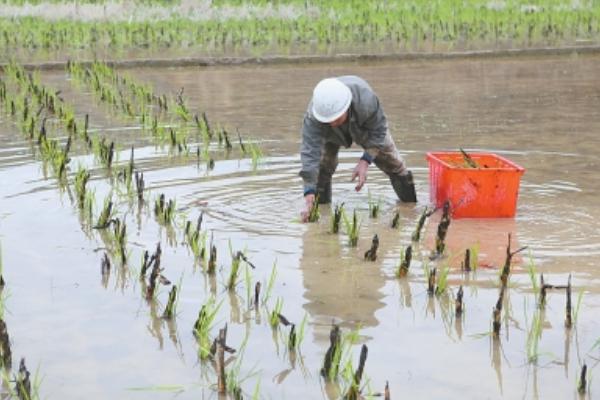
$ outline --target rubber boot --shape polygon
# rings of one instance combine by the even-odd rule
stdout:
[[[327,204],[331,203],[332,191],[332,184],[330,179],[329,181],[323,182],[318,182],[316,190],[316,194],[318,199],[318,203],[321,204]]]
[[[405,175],[394,175],[390,176],[390,180],[393,188],[398,197],[402,202],[411,203],[416,203],[417,201],[415,188],[411,171],[407,171],[409,172]]]

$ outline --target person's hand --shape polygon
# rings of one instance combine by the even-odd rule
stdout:
[[[357,192],[361,190],[367,178],[367,171],[370,164],[366,161],[361,158],[354,169],[352,176],[351,181],[353,181],[357,178],[359,179],[355,188]]]
[[[305,204],[304,208],[301,212],[301,221],[304,223],[308,222],[310,211],[312,209],[315,199],[315,194],[310,193],[304,196]]]

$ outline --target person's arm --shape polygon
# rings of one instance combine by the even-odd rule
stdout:
[[[301,218],[303,222],[307,222],[309,212],[315,200],[322,146],[323,139],[320,130],[321,128],[319,123],[311,118],[307,111],[304,118],[302,130],[301,161],[301,170],[299,174],[303,180],[303,191],[305,203],[304,208],[301,212]]]
[[[352,177],[352,182],[358,177],[358,181],[355,190],[360,191],[366,181],[368,166],[372,163],[379,153],[380,149],[384,147],[387,130],[387,121],[384,113],[378,98],[367,84],[359,90],[359,99],[356,103],[357,122],[361,128],[366,131],[367,140],[362,144],[364,151],[353,172]]]

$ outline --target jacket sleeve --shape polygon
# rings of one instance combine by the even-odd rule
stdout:
[[[308,111],[304,117],[302,131],[301,160],[301,170],[299,174],[303,179],[304,183],[304,194],[315,193],[317,184],[322,147],[323,138],[320,131],[320,124],[309,116]]]
[[[385,141],[388,130],[387,120],[378,98],[374,92],[368,88],[361,89],[360,102],[357,108],[358,118],[359,123],[363,129],[367,132],[367,139],[363,146],[366,154],[362,157],[368,161],[371,161],[376,158],[379,152],[385,145]]]

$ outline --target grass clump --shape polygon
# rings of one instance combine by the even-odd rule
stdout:
[[[211,347],[210,332],[214,325],[216,316],[221,306],[222,302],[217,304],[215,298],[211,297],[207,301],[201,308],[193,328],[193,333],[197,340],[199,345],[199,352],[201,359],[205,359],[210,355]]]
[[[378,198],[377,201],[373,200],[370,190],[368,193],[368,200],[369,214],[371,218],[377,218],[379,214],[381,203],[381,198]]]
[[[161,224],[166,225],[172,225],[175,215],[176,204],[174,199],[169,199],[168,203],[165,200],[165,195],[161,194],[155,202],[154,207],[154,213],[157,219]]]
[[[353,214],[352,219],[348,218],[345,212],[342,213],[342,219],[344,223],[346,233],[349,239],[349,245],[352,247],[356,247],[358,243],[359,236],[361,223],[357,216],[356,210],[353,210]]]

